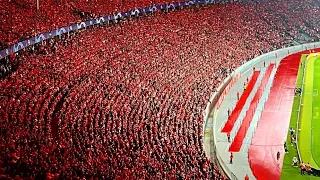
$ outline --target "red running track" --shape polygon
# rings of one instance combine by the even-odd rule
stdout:
[[[305,51],[297,54],[291,55],[283,59],[282,59],[277,71],[273,84],[271,88],[269,97],[266,103],[260,119],[257,126],[252,142],[249,148],[249,164],[254,176],[260,180],[276,180],[280,179],[284,152],[283,144],[286,139],[287,133],[289,126],[291,113],[294,97],[294,91],[301,55],[304,53],[309,53],[309,51]],[[276,156],[278,150],[281,154],[279,162],[277,161]]]
[[[248,84],[246,91],[244,91],[237,103],[236,106],[229,117],[226,123],[221,131],[221,132],[226,133],[231,132],[232,128],[233,128],[235,123],[238,118],[240,113],[242,110],[244,105],[247,100],[247,99],[251,93],[255,84],[260,73],[260,71],[254,71],[254,72]]]
[[[245,138],[247,131],[250,126],[254,114],[261,98],[265,88],[268,82],[271,75],[272,71],[274,67],[274,64],[270,64],[267,69],[264,75],[260,85],[259,85],[258,89],[250,103],[249,109],[248,109],[240,127],[232,143],[229,148],[229,151],[232,152],[239,152],[242,146],[244,138]]]

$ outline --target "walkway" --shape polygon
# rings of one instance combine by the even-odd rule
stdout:
[[[235,108],[232,111],[231,115],[229,116],[227,121],[221,131],[222,132],[227,133],[231,132],[244,106],[255,85],[260,74],[260,71],[254,71],[248,84],[247,87],[246,91],[243,92],[239,100],[236,104]],[[240,94],[238,91],[237,94],[239,93]]]
[[[254,95],[253,99],[251,100],[250,105],[246,112],[245,116],[242,121],[241,125],[236,134],[233,141],[232,141],[230,146],[229,149],[230,152],[239,152],[243,144],[243,142],[251,125],[254,115],[255,117],[256,110],[259,104],[263,105],[263,98],[265,98],[265,96],[263,96],[263,92],[265,92],[266,87],[270,78],[271,74],[274,69],[275,65],[274,64],[270,64],[267,69],[256,92]]]
[[[225,98],[220,109],[216,111],[214,119],[217,120],[213,123],[215,123],[214,130],[216,138],[216,145],[218,154],[219,154],[229,170],[239,179],[243,179],[246,173],[250,176],[250,180],[255,179],[251,171],[248,160],[248,150],[251,140],[254,131],[259,117],[259,111],[261,114],[261,110],[266,99],[265,97],[269,93],[266,91],[263,93],[261,101],[258,104],[256,109],[258,113],[254,114],[250,126],[247,130],[246,136],[243,140],[243,143],[240,151],[234,154],[234,163],[232,164],[229,163],[229,158],[230,154],[229,151],[230,143],[227,142],[227,138],[225,133],[221,133],[221,129],[225,124],[228,117],[227,112],[230,107],[235,107],[237,100],[237,92],[242,93],[243,89],[243,84],[246,80],[251,78],[253,71],[251,70],[245,72],[232,88]],[[265,74],[267,68],[265,68],[263,62],[259,64],[255,65],[256,70],[260,70],[261,72],[253,89],[249,96],[247,101],[244,105],[239,117],[235,123],[234,127],[230,133],[232,140],[235,136],[245,116],[247,110],[249,109],[250,103],[258,89],[261,83],[262,79]],[[276,69],[275,67],[271,73],[270,77],[266,86],[266,89],[270,88]]]

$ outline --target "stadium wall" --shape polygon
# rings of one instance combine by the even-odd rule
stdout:
[[[276,50],[259,56],[249,61],[242,65],[226,78],[223,82],[217,89],[210,98],[205,110],[204,115],[203,133],[205,133],[208,121],[213,121],[213,125],[216,122],[214,118],[215,112],[219,109],[221,104],[224,99],[223,96],[227,94],[230,88],[231,88],[241,75],[250,70],[256,65],[264,62],[268,63],[272,62],[277,64],[285,57],[291,54],[307,50],[315,49],[320,47],[320,42],[314,42],[316,43],[311,43],[294,46]],[[210,152],[206,152],[207,156],[209,156],[214,162],[218,162],[220,167],[231,180],[236,180],[238,179],[228,168],[217,152],[215,147],[216,141],[214,134],[214,125],[210,131],[212,132],[210,138],[214,138],[207,142],[212,142],[208,145],[214,148],[210,148]],[[207,141],[202,144],[205,146]]]

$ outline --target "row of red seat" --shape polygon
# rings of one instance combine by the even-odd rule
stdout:
[[[97,27],[80,32],[58,41],[51,40],[43,43],[39,51],[33,52],[21,52],[11,61],[16,62],[18,69],[0,80],[0,177],[28,178],[69,179],[73,178],[126,179],[219,179],[224,178],[206,157],[202,147],[203,139],[203,112],[211,95],[226,76],[241,64],[263,52],[282,47],[291,36],[280,21],[268,22],[276,16],[268,11],[274,5],[263,2],[259,3],[217,5],[165,13],[159,13],[147,17],[124,21],[117,25],[106,27]],[[278,1],[274,7],[281,7],[287,1]],[[304,20],[308,20],[309,16],[304,16]],[[290,27],[298,31],[299,27]]]

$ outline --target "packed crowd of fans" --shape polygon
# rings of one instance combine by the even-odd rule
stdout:
[[[319,8],[313,8],[313,14],[301,16],[304,8],[309,9],[315,1],[304,1],[309,5],[305,5],[296,0],[271,2],[266,1],[229,4],[187,9],[132,19],[124,19],[119,23],[108,26],[96,27],[64,36],[60,39],[49,40],[19,53],[0,63],[0,67],[7,69],[9,63],[11,74],[6,73],[0,81],[0,178],[22,178],[75,179],[79,178],[120,179],[225,179],[206,157],[202,145],[203,112],[210,96],[225,77],[241,64],[262,53],[285,46],[292,40],[296,32],[303,30],[319,38],[317,25],[305,26],[304,23],[319,15]],[[295,3],[302,6],[294,8]],[[275,8],[274,12],[267,9]],[[295,21],[300,24],[296,26]]]
[[[81,0],[75,1],[55,0],[39,1],[39,9],[38,11],[36,1],[32,0],[3,0],[0,4],[0,18],[2,22],[0,29],[0,49],[1,49],[18,42],[26,38],[31,37],[50,30],[69,25],[73,23],[80,22],[92,18],[96,18],[118,12],[128,11],[135,8],[149,7],[155,4],[165,4],[171,2],[167,0],[132,0],[128,1],[116,0],[108,0],[107,2],[104,0]]]
[[[32,0],[10,0],[4,1],[0,4],[0,17],[2,21],[2,25],[0,27],[0,50],[24,39],[30,37],[61,27],[66,26],[72,23],[80,22],[85,20],[115,13],[127,11],[135,8],[148,7],[157,4],[164,4],[172,2],[167,0],[144,0],[126,1],[114,0],[106,2],[102,0],[97,0],[89,1],[85,0],[73,1],[64,1],[60,0],[40,1],[38,11],[36,2]],[[279,1],[276,3],[270,3],[270,0],[259,0],[260,6],[256,9],[252,9],[257,13],[264,13],[263,17],[266,23],[277,23],[281,27],[286,29],[288,34],[295,35],[299,31],[304,31],[319,38],[319,18],[318,18],[319,11],[318,7],[320,6],[319,0],[310,0],[304,1],[292,0],[288,2],[284,0]],[[308,17],[306,20],[305,13],[308,12]],[[252,0],[246,0],[250,2]]]

